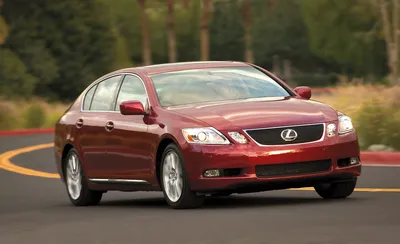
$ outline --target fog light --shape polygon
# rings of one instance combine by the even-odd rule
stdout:
[[[327,127],[327,133],[328,137],[332,137],[335,136],[336,132],[336,125],[334,124],[329,124]]]
[[[359,162],[359,161],[358,157],[353,157],[351,158],[350,159],[350,165],[358,164]]]
[[[222,174],[220,174],[220,170],[218,169],[214,169],[210,170],[206,170],[204,173],[204,176],[207,177],[218,177]]]
[[[237,132],[228,132],[228,133],[230,136],[231,137],[237,142],[241,144],[244,144],[248,143],[247,139],[241,134]]]

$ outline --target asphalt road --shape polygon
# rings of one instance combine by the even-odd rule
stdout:
[[[0,244],[50,243],[117,244],[121,243],[204,244],[214,243],[273,244],[338,244],[400,244],[400,193],[376,192],[355,192],[349,199],[332,201],[322,200],[314,191],[277,191],[254,194],[236,195],[225,198],[208,199],[203,208],[192,210],[172,210],[167,206],[160,193],[106,193],[100,205],[92,207],[73,207],[68,200],[64,186],[59,179],[48,179],[9,172],[0,169]],[[357,187],[382,188],[400,188],[400,168],[378,167],[364,167]],[[19,155],[11,159],[14,164],[46,172],[56,173],[52,148],[48,148]],[[52,142],[52,136],[31,136],[0,137],[0,153],[10,150],[33,145]]]

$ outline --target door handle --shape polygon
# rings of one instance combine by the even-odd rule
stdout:
[[[82,127],[83,125],[83,119],[78,119],[76,123],[76,126],[78,129]]]
[[[114,123],[112,121],[108,121],[105,126],[105,128],[108,132],[109,131],[113,130],[114,126]]]

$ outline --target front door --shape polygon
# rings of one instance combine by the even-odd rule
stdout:
[[[147,117],[143,115],[122,115],[119,111],[119,106],[121,102],[134,100],[142,102],[143,106],[146,107],[147,95],[143,81],[137,75],[126,75],[123,80],[117,98],[114,110],[117,112],[112,116],[113,129],[110,133],[108,144],[107,152],[110,163],[115,170],[112,178],[117,179],[128,180],[149,181],[152,175],[151,166],[151,139],[148,134],[148,128]]]

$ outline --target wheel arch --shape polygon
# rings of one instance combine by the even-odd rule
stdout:
[[[180,147],[180,146],[176,139],[172,135],[168,134],[166,134],[162,136],[159,143],[158,144],[155,157],[155,166],[157,182],[158,182],[159,186],[161,186],[160,178],[161,170],[161,163],[162,155],[166,147],[170,144],[175,144],[179,149]]]
[[[65,179],[65,159],[67,156],[69,151],[75,147],[70,143],[67,143],[64,147],[62,151],[61,164],[61,170],[63,179]]]

